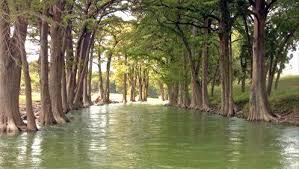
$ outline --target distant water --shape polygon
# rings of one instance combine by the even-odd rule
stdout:
[[[93,107],[79,111],[73,111],[69,116],[73,122],[67,124],[45,128],[36,133],[23,133],[17,136],[0,136],[0,168],[39,168],[51,168],[114,169],[129,168],[144,169],[196,169],[200,168],[207,169],[222,169],[226,168],[239,169],[299,169],[299,128],[263,123],[251,123],[237,118],[225,118],[215,115],[187,110],[172,108],[156,105],[135,104],[126,106],[118,104],[100,107]]]

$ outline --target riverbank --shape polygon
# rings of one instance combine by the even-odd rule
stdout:
[[[289,77],[282,78],[277,89],[275,91],[273,88],[273,92],[269,98],[272,112],[279,116],[278,120],[275,123],[292,125],[299,126],[299,76],[293,76]],[[241,92],[241,86],[236,84],[234,86],[234,99],[236,106],[236,117],[246,119],[249,108],[248,101],[249,103],[249,85],[246,86],[245,92]],[[220,87],[215,87],[215,96],[210,96],[210,108],[211,108],[210,112],[215,114],[219,114],[220,106],[220,97],[219,93]],[[39,100],[39,93],[35,93],[33,96],[33,111],[36,117],[38,117],[40,112],[41,108]],[[26,119],[25,97],[21,96],[20,103],[20,109],[23,119]],[[121,103],[122,98],[122,94],[111,94],[111,100],[113,100],[113,103]],[[149,98],[148,103],[162,104],[163,102],[156,99]],[[92,98],[94,101],[98,94],[94,94]]]
[[[281,79],[276,90],[274,87],[270,96],[269,95],[269,100],[272,112],[279,117],[277,123],[287,124],[299,126],[299,76],[288,76],[290,77],[285,77]],[[249,101],[250,93],[249,95],[250,87],[249,83],[248,81],[244,92],[241,91],[241,85],[235,84],[233,89],[234,97],[234,102],[236,106],[237,111],[235,112],[237,117],[246,119],[249,111]],[[211,106],[214,110],[215,114],[220,108],[221,97],[220,94],[220,87],[215,87],[215,96],[210,96],[210,102]]]

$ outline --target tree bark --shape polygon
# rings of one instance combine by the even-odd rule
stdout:
[[[191,93],[192,91],[191,97],[191,101],[190,108],[197,109],[201,109],[202,107],[201,108],[202,102],[202,97],[200,81],[198,79],[199,75],[198,77],[198,72],[194,72],[197,70],[191,70]]]
[[[94,41],[96,30],[96,26],[92,32],[93,33],[88,33],[85,37],[83,41],[82,41],[83,43],[81,47],[81,51],[79,64],[78,68],[79,67],[78,71],[79,73],[77,87],[76,93],[74,99],[74,106],[77,108],[81,107],[84,105],[83,100],[84,93],[83,92],[84,82],[85,76],[87,76],[88,67],[89,59],[89,55],[93,41]]]
[[[61,87],[62,101],[63,113],[67,113],[70,110],[68,104],[67,93],[66,78],[65,61],[66,45],[67,40],[65,39],[67,39],[66,34],[66,30],[64,33],[62,48],[62,55],[61,59],[62,67],[62,72]]]
[[[49,93],[48,68],[49,70],[48,61],[48,36],[49,28],[48,24],[46,20],[42,20],[40,31],[40,78],[41,83],[40,87],[41,103],[41,110],[40,114],[39,119],[41,125],[51,125],[55,123],[56,123],[52,112],[50,95]],[[43,14],[44,16],[48,16],[48,8],[44,5]]]
[[[94,43],[95,43],[93,40],[90,54],[89,68],[88,83],[88,100],[90,104],[91,106],[92,104],[92,76],[93,68],[92,70],[93,64],[93,59],[94,47]]]
[[[0,114],[0,132],[19,132],[18,123],[23,122],[19,113],[18,101],[19,91],[20,67],[20,57],[18,54],[14,55],[16,51],[11,50],[13,45],[15,44],[10,37],[10,27],[9,8],[6,0],[2,0],[0,3],[0,38],[2,42],[0,45],[0,105],[1,109]]]
[[[190,102],[189,90],[189,80],[188,76],[190,72],[189,71],[187,58],[185,57],[184,56],[183,63],[183,82],[182,86],[183,98],[183,108],[188,108],[190,105],[191,100]]]
[[[204,24],[206,28],[204,30],[204,32],[203,32],[206,39],[205,40],[202,52],[202,107],[204,110],[208,110],[209,109],[208,96],[208,65],[209,49],[209,45],[208,40],[209,34],[210,20],[206,18],[205,20],[205,24]]]
[[[19,49],[19,50],[21,57],[22,64],[22,68],[25,84],[26,107],[27,123],[27,130],[30,131],[36,131],[38,130],[36,125],[35,118],[33,111],[32,104],[32,95],[31,80],[29,72],[29,66],[27,60],[25,46],[25,42],[26,40],[28,23],[27,19],[21,16],[20,15],[17,19],[17,26],[15,27],[17,35],[17,46]]]
[[[65,32],[66,57],[66,61],[65,65],[66,73],[67,93],[67,99],[68,107],[71,109],[73,109],[73,105],[75,86],[75,78],[76,74],[75,71],[76,71],[74,67],[76,67],[75,64],[76,66],[74,55],[73,45],[72,26],[72,22],[70,18],[67,22],[68,22]],[[68,10],[71,11],[72,11],[70,7],[68,5]]]
[[[136,76],[134,65],[132,65],[130,69],[129,77],[130,81],[130,102],[134,102],[136,101],[135,98],[136,82],[136,78],[135,74]]]
[[[62,44],[61,36],[62,38],[63,36],[62,17],[62,12],[64,8],[64,4],[62,0],[59,0],[52,8],[53,21],[50,29],[51,35],[51,57],[50,78],[50,94],[53,114],[55,119],[58,123],[64,123],[69,121],[64,112],[63,111],[62,103],[61,86],[62,72],[62,68],[63,66],[61,57],[63,57]]]
[[[220,0],[220,30],[219,34],[220,44],[220,57],[221,79],[222,88],[221,103],[221,114],[225,116],[232,116],[234,113],[233,105],[232,90],[232,77],[231,59],[229,50],[230,34],[231,29],[230,16],[228,9],[228,1],[224,0]]]
[[[89,107],[87,106],[91,105],[91,102],[88,97],[88,78],[89,77],[85,76],[83,82],[83,106],[85,107]]]
[[[123,102],[126,103],[127,103],[127,75],[128,77],[127,70],[124,74],[123,81]],[[127,55],[125,55],[125,66],[127,69]]]
[[[191,101],[190,108],[197,109],[201,109],[202,107],[202,90],[201,83],[199,79],[199,74],[200,62],[200,58],[199,60],[200,55],[197,51],[198,46],[193,46],[192,51],[191,50],[187,48],[188,52],[189,57],[189,62],[191,66],[191,92],[192,90],[191,97]],[[193,36],[197,36],[197,29],[198,28],[194,27],[192,29],[192,34]]]
[[[139,66],[138,71],[138,82],[139,92],[138,101],[143,101],[143,90],[142,75],[142,70],[141,66]]]
[[[88,74],[88,77],[86,73],[83,86],[83,102],[84,106],[88,106],[92,105],[91,96],[91,86],[92,70],[92,66],[93,54],[94,42],[94,38],[92,38],[90,43],[91,43],[89,51],[90,51],[88,56],[89,56],[89,65],[87,69],[88,71],[87,70]],[[95,36],[94,34],[93,36]]]
[[[162,102],[163,101],[165,101],[165,94],[164,89],[164,85],[159,79],[158,83],[159,83],[160,94]]]
[[[266,8],[266,4],[264,0],[256,0],[253,9],[255,13],[254,22],[254,30],[253,53],[253,66],[251,90],[250,99],[250,107],[249,114],[247,120],[259,120],[270,121],[275,120],[275,116],[271,113],[267,95],[265,87],[265,71],[264,69],[265,65],[264,61],[265,53],[264,44],[265,46],[265,27],[267,12]]]
[[[77,65],[78,69],[78,78],[76,86],[76,90],[73,103],[74,107],[74,108],[78,108],[83,107],[83,93],[84,81],[87,70],[85,72],[85,69],[88,69],[88,65],[89,57],[88,53],[89,49],[88,50],[91,36],[91,32],[89,30],[84,36],[80,46],[80,52]]]
[[[217,76],[219,72],[219,66],[217,66],[213,76],[211,87],[211,96],[214,96],[214,90],[216,83],[216,82],[218,78],[217,77],[219,76]]]
[[[277,74],[276,78],[275,83],[274,89],[277,90],[278,89],[279,79],[280,81],[280,76],[282,72],[282,67],[281,67]]]
[[[106,75],[106,79],[105,92],[105,96],[104,103],[108,104],[109,102],[110,104],[110,69],[112,57],[112,52],[110,51],[108,55],[107,65],[106,68],[107,66]]]
[[[99,89],[100,99],[103,101],[105,97],[105,95],[103,83],[102,71],[101,66],[102,63],[101,58],[101,53],[99,50],[98,55],[98,61],[99,77]]]
[[[62,69],[62,76],[61,83],[62,87],[61,90],[62,96],[62,100],[63,112],[66,113],[70,110],[68,102],[67,93],[66,78],[65,67],[64,58],[62,61],[63,66]]]
[[[144,69],[143,72],[142,84],[143,88],[142,101],[146,102],[147,100],[148,95],[149,79],[148,73],[149,73],[147,69]]]
[[[168,85],[169,101],[169,105],[172,106],[177,106],[178,104],[178,84],[170,84]]]

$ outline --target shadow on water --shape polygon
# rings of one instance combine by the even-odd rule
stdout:
[[[214,168],[246,168],[250,169],[279,168],[299,168],[299,128],[263,123],[252,123],[236,118],[226,118],[201,112],[165,107],[158,105],[109,105],[111,106],[93,107],[70,113],[71,123],[45,128],[36,133],[25,133],[15,136],[0,136],[0,168]]]

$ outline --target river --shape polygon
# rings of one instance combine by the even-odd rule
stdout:
[[[299,169],[299,128],[267,123],[254,123],[235,118],[226,118],[216,115],[194,111],[167,107],[160,105],[149,105],[143,104],[125,105],[118,104],[98,107],[94,106],[78,111],[73,111],[67,115],[71,119],[71,123],[47,127],[36,133],[22,133],[16,136],[10,136],[4,135],[0,136],[0,168],[56,168],[109,169],[131,168],[142,169],[173,169],[191,169],[195,168],[214,169],[234,168],[239,169],[268,169],[273,168]]]

